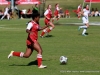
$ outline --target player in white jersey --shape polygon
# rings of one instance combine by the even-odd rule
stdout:
[[[89,7],[86,6],[86,8],[85,6],[81,14],[83,15],[82,20],[84,25],[83,26],[79,26],[78,30],[80,30],[82,27],[83,29],[82,35],[85,36],[87,35],[85,34],[87,30],[87,29],[89,26],[89,21],[88,17],[89,13]]]
[[[2,20],[6,15],[8,20],[10,19],[10,17],[8,5],[5,9],[4,14],[1,19]]]

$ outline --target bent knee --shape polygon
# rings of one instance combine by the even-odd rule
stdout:
[[[29,58],[31,56],[29,55],[24,55],[25,58]]]

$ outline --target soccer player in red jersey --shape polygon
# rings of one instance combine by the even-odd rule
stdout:
[[[65,12],[65,16],[66,18],[70,18],[70,14],[68,9],[66,9]]]
[[[82,5],[80,4],[77,9],[77,14],[79,20],[81,16]]]
[[[37,42],[38,36],[38,31],[41,30],[42,30],[47,27],[48,26],[46,26],[42,28],[40,27],[38,23],[39,23],[39,19],[40,15],[37,13],[38,14],[33,14],[32,17],[32,21],[29,22],[27,26],[26,31],[28,34],[27,41],[26,39],[27,46],[25,54],[24,52],[20,52],[12,51],[11,52],[8,56],[9,59],[10,57],[14,56],[26,58],[30,57],[34,49],[35,50],[37,51],[37,56],[38,68],[46,68],[47,66],[42,65],[42,49],[38,41]]]
[[[57,18],[57,22],[59,20],[60,16],[59,12],[60,8],[59,9],[59,4],[58,3],[56,4],[55,5],[54,17],[52,21],[53,23],[56,18]]]
[[[45,20],[44,21],[46,26],[48,26],[48,28],[45,28],[40,35],[40,37],[43,37],[45,33],[50,33],[48,32],[52,31],[52,28],[53,30],[55,26],[54,25],[51,21],[50,21],[52,17],[52,13],[51,8],[53,6],[49,5],[48,5],[47,9],[44,14],[45,18]]]

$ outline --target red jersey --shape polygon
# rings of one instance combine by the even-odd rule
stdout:
[[[51,19],[52,17],[52,13],[51,9],[47,9],[45,13],[43,14],[46,16]]]
[[[54,13],[55,16],[58,16],[59,12],[59,10],[60,10],[58,6],[56,6]]]
[[[27,45],[29,45],[37,41],[38,37],[38,33],[39,25],[35,22],[33,21],[29,24],[31,25],[30,30],[32,33],[30,34],[28,34],[27,43]]]
[[[47,19],[45,16],[45,24],[47,25],[50,21],[50,20],[52,17],[52,13],[51,9],[47,9],[44,14],[44,15],[48,17]],[[48,18],[49,18],[49,19],[48,20]]]
[[[66,10],[65,12],[66,14],[69,13],[69,10]]]
[[[82,7],[79,5],[77,11],[77,12],[81,12]]]

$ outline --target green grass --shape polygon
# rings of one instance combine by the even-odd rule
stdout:
[[[7,57],[11,50],[17,51],[21,51],[25,52],[26,46],[26,41],[27,35],[25,31],[26,27],[25,23],[30,20],[26,19],[24,19],[22,20],[18,19],[16,20],[12,20],[8,21],[6,20],[0,21],[0,59],[0,75],[100,75],[100,26],[90,26],[90,27],[87,31],[89,34],[87,37],[81,36],[82,29],[81,31],[76,30],[78,29],[78,25],[65,25],[67,24],[61,25],[55,25],[55,29],[49,34],[53,36],[51,37],[39,38],[38,40],[41,45],[43,49],[43,64],[47,65],[49,67],[45,69],[38,69],[36,65],[33,65],[27,66],[28,64],[36,59],[36,54],[38,54],[34,51],[30,58],[26,59],[24,58],[12,57],[11,59],[7,59]],[[72,18],[68,19],[61,19],[60,18],[59,23],[77,23],[77,22],[81,23],[81,20],[79,20],[76,18]],[[66,65],[60,65],[59,58],[63,55],[64,55],[68,57],[68,61]],[[90,18],[90,22],[99,22],[99,20],[100,18],[96,17],[98,18],[92,17],[94,18]],[[40,19],[40,23],[42,27],[44,25],[43,20],[44,19]],[[40,30],[39,35],[41,32]]]

